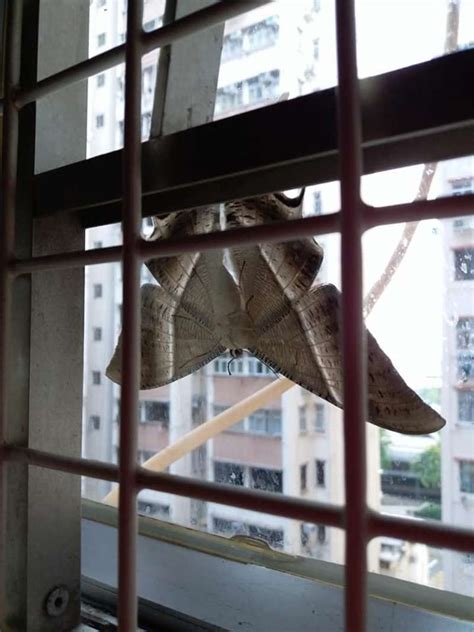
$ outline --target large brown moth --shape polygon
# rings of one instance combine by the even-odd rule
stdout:
[[[148,262],[147,266],[160,285],[145,284],[142,288],[141,335],[141,389],[150,389],[169,383],[193,372],[223,353],[229,352],[234,355],[246,350],[279,374],[285,376],[314,394],[339,407],[343,407],[342,384],[342,360],[340,346],[340,292],[331,284],[314,284],[324,252],[314,239],[308,238],[286,243],[251,246],[235,246],[224,252],[206,252],[159,258]],[[404,381],[371,334],[367,332],[368,374],[368,420],[381,427],[408,434],[422,434],[437,431],[445,424],[444,419],[421,399]],[[230,228],[256,225],[291,219],[301,215],[302,194],[295,201],[281,194],[270,194],[224,204],[220,214],[216,207],[171,213],[163,219],[154,218],[155,229],[150,239],[166,239]],[[119,384],[121,377],[120,363],[121,346],[120,339],[107,371],[108,377]]]

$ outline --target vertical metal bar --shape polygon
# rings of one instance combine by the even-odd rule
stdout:
[[[5,440],[7,413],[7,374],[9,326],[11,303],[11,285],[8,275],[8,263],[14,254],[15,210],[17,177],[19,116],[13,102],[13,90],[19,81],[20,67],[22,2],[7,2],[6,15],[5,62],[4,69],[4,106],[2,130],[3,136],[2,159],[2,196],[0,242],[0,513],[0,622],[4,621],[8,604],[6,603],[5,594],[7,584],[6,569],[6,510],[5,463],[2,457],[2,450]]]
[[[121,396],[120,452],[119,465],[119,591],[118,615],[120,631],[127,632],[136,629],[137,614],[136,559],[137,525],[137,486],[136,482],[137,464],[137,418],[140,363],[139,344],[140,298],[139,290],[140,272],[139,246],[141,221],[141,42],[143,5],[142,0],[128,1],[127,24],[125,102],[125,130],[123,160],[124,201],[123,212],[123,349],[122,358],[123,376]]]
[[[342,213],[341,232],[343,360],[344,364],[344,440],[346,507],[346,534],[345,629],[354,632],[361,632],[365,629],[366,613],[367,552],[366,465],[365,436],[366,383],[365,342],[363,334],[362,297],[362,257],[361,240],[363,229],[363,210],[360,198],[361,146],[360,113],[357,72],[354,0],[336,0],[336,13],[338,73],[338,124]]]

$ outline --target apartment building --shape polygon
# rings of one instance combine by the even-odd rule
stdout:
[[[442,404],[444,414],[450,422],[443,431],[442,450],[442,515],[444,521],[461,526],[472,528],[474,524],[474,217],[466,217],[443,221],[445,264],[445,305],[443,338],[444,346]],[[474,555],[446,551],[444,557],[444,576],[446,589],[474,596]],[[443,164],[442,195],[461,195],[474,192],[474,157],[462,159]]]

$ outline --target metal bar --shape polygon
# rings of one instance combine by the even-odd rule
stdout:
[[[431,219],[438,219],[459,217],[474,214],[474,194],[468,195],[454,196],[425,201],[415,201],[410,203],[393,205],[382,207],[372,207],[365,204],[365,223],[366,229],[381,225]]]
[[[138,406],[140,363],[140,259],[137,251],[141,238],[141,77],[143,0],[128,2],[127,15],[127,34],[125,68],[125,125],[123,159],[124,202],[123,207],[123,286],[122,379],[120,408],[121,418],[120,428],[119,481],[118,583],[119,604],[118,611],[119,629],[124,632],[135,630],[137,622],[136,552],[137,544],[137,487],[136,483],[138,430]]]
[[[7,426],[7,394],[8,354],[10,326],[10,316],[12,296],[10,280],[8,276],[8,265],[14,254],[15,232],[15,214],[18,156],[19,116],[13,102],[13,89],[19,80],[20,70],[22,2],[10,2],[7,4],[4,79],[4,107],[2,127],[3,138],[2,157],[2,197],[0,243],[0,446],[4,445]],[[6,536],[7,536],[6,469],[4,460],[0,453],[0,605],[0,626],[5,620],[9,606],[6,596],[7,581]]]
[[[343,508],[334,505],[310,501],[296,497],[279,496],[273,493],[253,490],[161,473],[151,472],[138,467],[137,483],[141,489],[149,489],[247,509],[309,522],[310,521],[344,529]],[[388,516],[369,511],[369,534],[371,538],[382,536],[402,538],[429,545],[468,552],[474,552],[474,531],[431,522]],[[118,467],[113,464],[81,458],[67,457],[38,450],[12,446],[4,446],[1,458],[9,461],[23,463],[38,467],[65,472],[76,475],[97,478],[113,482],[119,482]]]
[[[423,520],[417,520],[379,514],[372,511],[369,515],[369,527],[370,537],[385,536],[417,542],[420,542],[429,546],[451,549],[468,553],[474,553],[474,531]]]
[[[338,122],[341,204],[341,270],[342,292],[342,343],[344,410],[344,450],[346,505],[345,510],[345,630],[353,632],[364,632],[366,623],[367,575],[366,439],[365,435],[366,401],[366,370],[363,313],[362,234],[364,229],[363,210],[360,197],[361,163],[361,127],[358,80],[357,75],[355,17],[354,0],[336,0],[336,21],[338,76]]]
[[[330,89],[148,141],[143,144],[143,214],[151,215],[310,184],[315,184],[339,179],[336,127],[336,90]],[[474,143],[474,123],[471,105],[474,100],[474,84],[458,79],[468,75],[474,63],[474,50],[468,50],[414,66],[360,81],[363,121],[364,157],[364,173],[472,154]],[[120,221],[120,201],[122,196],[121,151],[117,151],[38,175],[35,180],[36,212],[40,215],[69,210],[83,210],[83,223],[86,227]],[[306,131],[313,127],[315,120],[325,120],[310,136]],[[209,151],[201,152],[204,145]]]
[[[277,243],[339,231],[339,212],[329,214],[262,226],[235,229],[222,232],[191,236],[181,239],[171,239],[158,242],[141,242],[140,247],[140,257],[145,261],[150,259],[176,255],[185,252],[205,251],[230,247],[237,241],[243,245],[253,245],[264,242]],[[382,225],[435,218],[440,219],[474,214],[474,195],[470,194],[382,207],[373,207],[364,203],[363,225],[365,230]],[[49,270],[107,263],[119,261],[122,255],[122,246],[115,246],[99,249],[58,254],[10,261],[8,265],[9,273],[14,276]]]
[[[196,32],[200,31],[268,3],[273,0],[226,0],[217,3],[208,8],[201,10],[154,31],[140,34],[142,54],[167,45]],[[86,79],[91,76],[123,62],[126,55],[126,44],[122,44],[101,54],[70,67],[39,82],[29,90],[19,90],[15,96],[15,104],[17,108],[21,108],[30,103],[76,82]]]
[[[192,236],[179,239],[171,239],[160,241],[141,241],[139,248],[140,258],[144,261],[156,258],[176,255],[185,252],[205,251],[225,248],[235,244],[237,240],[242,245],[252,245],[264,242],[270,243],[286,241],[304,236],[311,236],[319,234],[325,234],[337,231],[339,224],[339,213],[321,216],[304,218],[287,222],[276,223],[268,226],[257,226],[250,228],[242,228],[225,231]],[[11,274],[16,275],[61,268],[84,266],[105,263],[119,260],[122,252],[121,246],[34,258],[28,260],[18,260],[10,263],[9,269]]]

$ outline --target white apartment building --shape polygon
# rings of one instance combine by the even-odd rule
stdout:
[[[474,528],[474,216],[443,221],[445,262],[445,311],[443,339],[444,343],[442,405],[443,414],[449,421],[442,434],[442,515],[444,521],[460,526]],[[444,577],[446,589],[474,596],[474,555],[447,551],[444,556]],[[441,195],[460,195],[474,192],[474,157],[447,162],[442,167],[443,171]]]

